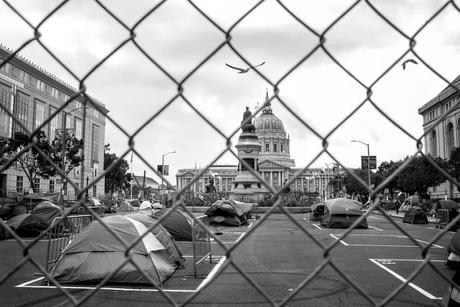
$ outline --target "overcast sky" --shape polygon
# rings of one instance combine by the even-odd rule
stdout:
[[[131,134],[177,94],[177,86],[130,42],[120,50],[90,76],[85,83],[89,93],[105,104],[111,117]],[[136,31],[136,42],[176,80],[181,80],[225,40],[225,35],[201,15],[186,1],[172,0],[165,3],[140,24]],[[366,90],[319,49],[280,83],[280,97],[300,117],[320,134],[326,135],[366,98]],[[263,102],[266,90],[272,97],[274,88],[255,72],[240,74],[227,67],[225,63],[243,67],[247,65],[226,45],[214,55],[183,84],[184,96],[227,137],[238,128],[246,105],[254,112]],[[128,32],[93,0],[70,1],[40,27],[41,40],[80,78],[129,36]],[[265,1],[230,32],[233,46],[253,64],[266,61],[259,69],[272,83],[276,83],[295,65],[318,44],[319,39],[288,14],[276,1]],[[225,149],[226,140],[179,97],[135,138],[136,148],[153,167],[161,163],[162,154],[176,150],[164,159],[172,175],[180,168],[192,168],[207,165]],[[338,61],[366,85],[370,85],[409,48],[409,42],[385,22],[363,1],[326,33],[326,47]],[[367,154],[365,145],[349,142],[353,139],[369,143],[371,155],[377,155],[377,163],[400,159],[415,152],[415,142],[389,122],[371,104],[367,103],[329,137],[329,149],[344,165],[355,168],[360,166],[360,156]],[[422,134],[422,118],[416,111],[448,85],[420,63],[402,70],[401,61],[373,87],[373,101],[392,118],[416,138]],[[449,80],[453,80],[460,72],[460,13],[451,4],[416,37],[416,52]],[[372,2],[383,14],[410,37],[447,1],[425,0],[386,0]],[[272,103],[274,114],[282,120],[291,140],[291,155],[298,167],[305,167],[321,149],[322,141],[293,116],[276,98]],[[321,33],[355,1],[295,1],[282,2],[315,31]],[[257,1],[195,1],[222,29],[228,30]],[[3,25],[0,29],[1,43],[14,50],[33,35],[33,30],[2,2],[0,6],[0,16]],[[130,28],[158,2],[152,1],[112,1],[101,1]],[[36,41],[20,52],[23,56],[72,84],[78,84]],[[20,0],[12,3],[33,25],[37,25],[60,1]],[[112,152],[120,154],[128,148],[127,137],[108,121],[105,142],[111,144]],[[158,178],[135,156],[132,167],[140,176],[145,168],[148,175]],[[227,153],[216,163],[237,164],[236,158]],[[322,168],[333,159],[323,155],[312,164]],[[231,139],[235,145],[239,133]],[[416,58],[412,53],[403,59]],[[175,183],[174,176],[168,176],[169,180]]]

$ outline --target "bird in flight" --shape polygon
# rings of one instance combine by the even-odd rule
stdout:
[[[407,63],[411,63],[418,64],[418,62],[412,59],[409,59],[405,61],[402,63],[403,70],[405,70],[406,66]]]
[[[233,66],[226,63],[224,64],[227,66],[233,69],[238,70],[238,73],[247,73],[249,70],[262,65],[266,63],[265,62],[261,62],[263,63],[253,66],[251,66],[247,68],[242,68]]]

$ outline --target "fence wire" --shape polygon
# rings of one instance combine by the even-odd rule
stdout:
[[[15,7],[12,1],[2,0],[33,32],[32,36],[0,63],[0,68],[8,63],[30,44],[36,42],[74,78],[78,81],[78,91],[32,132],[6,107],[0,104],[0,109],[11,117],[16,125],[33,135],[47,125],[71,103],[77,99],[83,99],[84,106],[89,105],[102,112],[102,108],[87,94],[86,81],[116,53],[130,43],[138,49],[142,55],[164,74],[177,88],[176,93],[155,113],[132,134],[128,133],[114,118],[107,114],[106,118],[129,138],[129,147],[119,158],[123,158],[132,152],[158,176],[162,177],[151,162],[147,161],[135,147],[135,137],[151,123],[176,100],[181,99],[205,122],[226,141],[227,146],[182,190],[177,191],[177,196],[168,213],[181,209],[193,217],[192,211],[185,205],[184,198],[187,189],[195,184],[198,179],[208,171],[210,166],[225,154],[230,153],[256,177],[273,195],[274,204],[245,234],[237,243],[229,247],[210,230],[209,235],[224,251],[227,258],[213,278],[214,281],[227,267],[232,267],[271,305],[276,306],[288,304],[297,294],[314,280],[325,268],[332,268],[372,305],[381,306],[391,302],[425,267],[430,267],[447,282],[458,288],[448,277],[430,262],[430,250],[437,241],[447,233],[448,227],[437,233],[427,245],[423,245],[391,218],[377,201],[371,204],[368,211],[328,246],[322,243],[281,204],[280,191],[275,191],[246,161],[239,159],[238,155],[232,147],[231,138],[239,133],[240,126],[235,127],[231,135],[227,135],[217,126],[211,122],[203,112],[195,107],[192,100],[187,97],[184,92],[188,80],[223,48],[227,47],[239,58],[249,66],[254,66],[232,41],[235,30],[255,11],[267,0],[262,0],[256,3],[243,14],[227,29],[223,28],[194,1],[186,1],[202,18],[203,22],[211,25],[221,33],[221,40],[215,42],[215,47],[181,79],[174,78],[168,70],[142,47],[142,43],[136,39],[136,31],[149,17],[155,14],[167,1],[161,1],[150,9],[131,27],[122,21],[122,17],[112,12],[108,6],[97,0],[94,1],[98,7],[126,30],[125,38],[81,78],[66,65],[41,39],[42,25],[57,15],[70,0],[63,1],[47,14],[37,25],[33,25],[20,10]],[[407,55],[411,54],[437,77],[444,81],[456,94],[460,94],[460,89],[438,71],[415,50],[418,38],[425,28],[447,9],[454,9],[460,14],[459,6],[453,1],[447,1],[411,36],[404,32],[370,1],[357,0],[348,7],[321,32],[316,31],[282,1],[276,1],[280,10],[286,12],[302,27],[317,38],[317,43],[311,50],[307,50],[299,62],[291,67],[277,80],[272,80],[255,67],[254,72],[271,86],[274,94],[269,98],[269,102],[277,99],[286,110],[321,141],[323,147],[311,161],[285,185],[290,185],[322,155],[328,155],[368,190],[372,198],[384,189],[386,185],[405,169],[416,156],[422,156],[454,185],[459,187],[459,183],[443,169],[438,166],[432,157],[423,153],[422,140],[431,130],[426,131],[423,135],[415,136],[401,126],[388,114],[381,109],[373,97],[373,89],[377,83]],[[419,247],[423,260],[414,272],[394,290],[379,302],[358,283],[344,272],[332,258],[331,253],[342,240],[346,238],[361,221],[369,216],[376,209],[397,229]],[[277,301],[235,261],[240,246],[269,219],[270,215],[279,210],[323,251],[323,258],[320,264],[291,292],[281,302]],[[374,189],[341,163],[328,149],[329,137],[366,105],[370,105],[404,134],[414,141],[414,151],[412,157],[404,162],[400,168]],[[361,102],[326,134],[322,134],[310,125],[306,120],[295,113],[280,91],[279,86],[283,81],[320,50],[363,89],[366,98]],[[356,9],[358,4],[364,4],[374,12],[376,17],[388,25],[408,42],[408,47],[371,83],[367,84],[361,80],[337,58],[327,45],[328,34],[339,25],[340,21]],[[51,276],[44,266],[31,256],[29,252],[45,234],[53,229],[53,225],[31,242],[24,241],[2,220],[0,224],[22,247],[24,258],[18,261],[4,276],[0,276],[0,284],[4,283],[26,264],[30,263],[46,277],[50,284],[55,285],[71,304],[78,306],[86,302],[103,287],[118,270],[128,263],[134,266],[161,294],[171,305],[180,306],[193,303],[195,298],[206,289],[206,286],[179,302],[144,273],[132,258],[132,249],[147,233],[135,242],[128,244],[110,228],[103,221],[84,200],[85,193],[104,177],[106,173],[115,167],[115,162],[86,187],[75,185],[63,169],[51,161],[37,145],[38,141],[36,137],[32,137],[29,144],[8,161],[0,170],[2,172],[15,163],[20,156],[33,148],[37,150],[77,192],[78,199],[72,209],[82,206],[114,236],[122,243],[126,251],[125,260],[117,268],[94,288],[77,297],[67,290]],[[453,108],[435,121],[432,127],[438,126],[457,106],[459,99]],[[255,118],[267,104],[263,104],[251,117]],[[207,230],[202,220],[195,219],[195,223]],[[460,219],[460,215],[449,224],[453,225]],[[158,223],[167,216],[162,216]],[[69,211],[64,217],[70,215]]]

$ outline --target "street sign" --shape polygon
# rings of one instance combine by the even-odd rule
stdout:
[[[361,156],[361,169],[368,169],[368,156]],[[377,167],[377,165],[376,156],[369,156],[370,165],[370,169],[376,169]]]
[[[170,175],[169,174],[169,165],[157,165],[157,171],[162,174],[166,176]]]

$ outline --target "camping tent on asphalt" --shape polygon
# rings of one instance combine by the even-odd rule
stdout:
[[[208,217],[208,224],[222,224],[230,226],[239,226],[247,224],[247,219],[250,218],[251,210],[253,210],[255,206],[255,203],[250,203],[238,202],[231,200],[217,200],[209,207],[205,213]]]
[[[361,208],[362,204],[355,200],[344,198],[336,198],[325,201],[326,212],[321,222],[321,225],[330,228],[347,228],[351,226],[355,221],[361,217],[363,213]],[[368,224],[365,218],[355,227],[358,228],[368,228]]]
[[[40,218],[36,216],[31,214],[24,213],[14,216],[7,221],[8,226],[14,230],[18,236],[23,237],[33,237],[37,236],[50,225],[44,222]]]
[[[458,229],[452,238],[447,248],[447,257],[446,262],[445,264],[449,267],[456,270],[460,269],[460,229]]]
[[[149,279],[153,280],[156,286],[160,286],[174,273],[176,269],[181,267],[183,259],[180,251],[168,232],[160,225],[155,226],[151,231],[147,231],[156,222],[150,217],[137,213],[107,216],[102,219],[108,228],[119,236],[129,245],[145,233],[149,232],[132,248],[132,259],[141,269],[142,273],[129,262],[120,269],[109,279],[108,283],[150,283]],[[60,283],[97,282],[100,281],[117,268],[125,259],[125,246],[106,229],[99,221],[95,220],[72,240],[51,271],[51,275]]]
[[[178,241],[192,241],[192,219],[187,214],[183,212],[178,209],[175,209],[166,217],[159,222],[163,227],[167,229],[174,239]],[[171,209],[157,209],[151,216],[155,219],[159,219]]]
[[[48,201],[45,201],[38,204],[35,209],[31,211],[31,214],[39,218],[45,223],[49,226],[50,225],[51,225],[54,219],[63,215],[62,209],[52,203]]]
[[[138,208],[138,210],[140,210],[151,209],[152,207],[152,203],[150,201],[146,200],[145,201],[144,200]]]
[[[403,223],[420,224],[428,224],[428,220],[426,214],[422,208],[415,206],[408,208],[403,218]]]
[[[316,203],[314,204],[310,207],[311,211],[310,220],[313,221],[321,221],[324,216],[326,209],[324,202],[319,202],[321,203]]]

